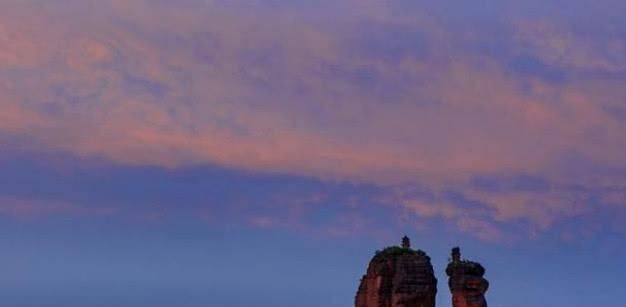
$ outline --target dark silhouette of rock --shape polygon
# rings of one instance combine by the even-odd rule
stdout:
[[[377,251],[370,263],[367,270],[367,274],[362,278],[355,300],[355,307],[434,307],[437,288],[437,283],[429,257],[424,251],[411,249],[409,238],[405,236],[402,241],[402,245],[389,247],[381,251]]]
[[[452,249],[452,258],[445,271],[449,277],[449,287],[452,294],[452,299],[453,307],[487,307],[487,303],[484,295],[489,286],[489,282],[483,277],[485,270],[481,264],[474,262],[461,259],[460,248],[456,247]]]

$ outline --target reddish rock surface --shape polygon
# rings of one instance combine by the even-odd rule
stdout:
[[[461,260],[460,248],[452,248],[452,259],[447,267],[446,272],[449,277],[449,287],[452,294],[452,299],[453,307],[487,307],[487,303],[484,295],[489,287],[488,281],[483,277],[485,270],[483,266],[479,263],[465,260]]]
[[[378,252],[371,261],[367,270],[367,274],[362,278],[355,300],[355,307],[434,307],[437,288],[437,283],[429,257],[423,251],[411,249],[408,238],[404,237],[402,246],[390,247]]]

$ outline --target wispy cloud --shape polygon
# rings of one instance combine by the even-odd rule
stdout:
[[[563,219],[592,214],[596,197],[601,197],[601,208],[619,208],[621,190],[605,192],[597,181],[620,181],[626,161],[626,65],[623,20],[609,19],[592,28],[573,27],[570,18],[536,19],[504,13],[507,21],[491,16],[475,16],[452,23],[441,16],[402,2],[393,4],[353,1],[325,2],[316,9],[332,12],[325,19],[296,5],[265,6],[256,2],[254,15],[247,4],[197,1],[183,3],[108,1],[66,1],[43,3],[32,1],[4,1],[0,7],[0,136],[22,137],[33,151],[62,151],[81,156],[98,156],[123,164],[175,167],[208,163],[243,169],[376,184],[393,190],[400,186],[425,186],[437,195],[434,201],[400,199],[417,215],[450,219],[460,230],[479,233],[481,237],[498,237],[498,224],[518,219],[529,219],[536,229],[545,230]],[[471,188],[471,179],[484,174],[522,174],[537,176],[553,184],[549,191],[523,191],[495,192]],[[465,202],[455,202],[443,196],[448,189],[464,196]],[[274,224],[271,219],[260,217],[252,221],[264,227]],[[586,192],[572,192],[571,186],[586,186]],[[478,214],[467,208],[469,201],[479,206]]]
[[[99,207],[88,207],[61,201],[53,201],[37,199],[27,199],[4,196],[0,198],[0,215],[26,220],[30,220],[55,216],[109,216],[117,214],[117,209],[113,208]]]

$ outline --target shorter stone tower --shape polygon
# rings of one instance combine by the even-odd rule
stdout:
[[[489,282],[483,277],[485,270],[481,264],[474,262],[461,259],[460,247],[456,247],[452,249],[452,258],[447,267],[446,272],[449,277],[449,287],[452,294],[452,299],[453,307],[487,307],[487,303],[484,295],[489,287]]]
[[[409,239],[405,235],[400,246],[393,246],[377,252],[371,261],[367,270],[367,274],[362,278],[355,299],[355,307],[435,307],[435,300],[437,289],[437,283],[429,257],[423,251],[411,249]]]

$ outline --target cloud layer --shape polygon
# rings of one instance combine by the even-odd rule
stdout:
[[[425,218],[443,217],[461,230],[476,233],[485,238],[498,238],[505,223],[523,221],[531,232],[540,232],[576,217],[593,217],[611,212],[622,221],[626,188],[626,19],[615,14],[624,4],[610,1],[603,7],[567,11],[551,19],[504,2],[496,13],[468,8],[462,17],[428,3],[361,1],[321,2],[316,6],[287,2],[264,3],[207,1],[105,1],[3,1],[0,13],[0,143],[35,151],[102,157],[121,164],[179,167],[209,163],[239,169],[374,184],[388,190],[381,202],[398,204]],[[580,24],[593,19],[588,27]]]

